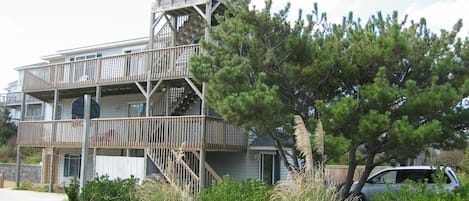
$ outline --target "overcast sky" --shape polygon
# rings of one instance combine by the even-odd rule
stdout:
[[[19,0],[0,2],[0,92],[11,82],[17,79],[17,73],[14,68],[39,62],[41,56],[50,55],[59,50],[148,36],[150,8],[152,0]],[[427,18],[427,24],[436,32],[441,28],[450,29],[457,19],[462,18],[464,24],[469,24],[469,1],[465,0],[335,0],[320,0],[316,1],[300,0],[292,0],[292,5],[290,13],[292,19],[296,19],[296,15],[299,8],[303,9],[303,13],[310,13],[314,2],[318,2],[320,11],[327,12],[329,21],[338,22],[350,11],[365,20],[371,15],[381,10],[385,14],[389,14],[394,10],[399,11],[400,15],[408,14],[411,19]],[[274,0],[273,9],[283,8],[288,0]],[[263,7],[264,0],[251,0],[258,7]],[[469,35],[469,26],[463,26],[463,35]]]

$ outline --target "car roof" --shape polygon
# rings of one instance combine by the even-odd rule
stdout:
[[[435,166],[399,166],[395,167],[391,167],[385,168],[385,170],[389,170],[390,169],[395,170],[399,170],[416,169],[422,169],[427,170],[434,169],[438,168]]]
[[[382,169],[371,175],[370,174],[370,178],[381,173],[385,171],[394,170],[436,170],[437,168],[437,166],[398,166],[394,167],[390,167]],[[451,171],[451,168],[447,167],[446,166],[445,171]],[[442,167],[443,169],[443,166],[439,166]]]

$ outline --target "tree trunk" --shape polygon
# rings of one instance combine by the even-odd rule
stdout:
[[[355,196],[361,195],[360,194],[361,190],[365,184],[368,178],[375,166],[372,166],[366,165],[363,173],[358,182],[357,186],[351,194]]]
[[[349,162],[347,174],[346,179],[341,192],[340,191],[342,201],[346,199],[349,195],[350,190],[351,186],[353,183],[353,178],[356,168],[357,165],[356,160],[356,151],[357,147],[356,146],[352,146],[349,151]]]
[[[280,157],[283,162],[284,165],[291,175],[294,175],[297,171],[296,166],[295,168],[288,162],[285,151],[282,146],[280,140],[276,134],[270,133],[272,134],[270,134],[274,141],[274,145],[278,151]]]
[[[372,171],[377,165],[377,163],[374,163],[374,159],[376,154],[373,152],[369,153],[368,152],[366,159],[366,165],[363,173],[358,182],[357,186],[352,193],[352,195],[358,196],[360,194],[361,190],[365,184],[368,178]]]

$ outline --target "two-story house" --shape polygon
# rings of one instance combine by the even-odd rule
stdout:
[[[216,25],[210,22],[214,13],[223,11],[224,6],[221,1],[203,0],[158,0],[153,4],[149,37],[95,45],[58,51],[54,54],[42,57],[48,63],[19,68],[21,93],[44,102],[43,113],[44,119],[38,120],[23,118],[19,123],[17,143],[21,147],[43,147],[44,183],[67,185],[73,177],[83,177],[90,179],[97,175],[108,174],[111,178],[118,177],[125,178],[133,175],[142,180],[146,176],[156,173],[160,174],[170,182],[181,184],[194,192],[199,191],[201,186],[210,186],[212,181],[221,181],[220,176],[227,175],[237,179],[258,178],[272,184],[276,181],[287,177],[287,170],[281,166],[275,150],[268,139],[249,137],[248,132],[225,121],[205,103],[203,84],[196,83],[189,73],[189,64],[191,56],[204,53],[198,42],[201,38],[210,39],[207,25]],[[100,105],[99,117],[91,120],[88,156],[83,156],[81,150],[83,139],[83,120],[75,119],[72,113],[72,102],[87,93]],[[80,175],[80,159],[86,157],[89,167],[85,175]]]

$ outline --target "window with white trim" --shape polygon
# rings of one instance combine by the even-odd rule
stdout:
[[[66,177],[75,177],[79,178],[80,176],[81,159],[81,155],[73,154],[64,154],[64,167],[63,176]]]
[[[259,173],[260,175],[260,179],[268,184],[273,185],[280,179],[280,167],[279,160],[277,155],[273,153],[261,153],[260,162],[260,169]]]
[[[138,102],[140,103],[129,103],[128,108],[128,117],[144,117],[146,115],[146,111],[145,106],[146,104],[142,102]]]

